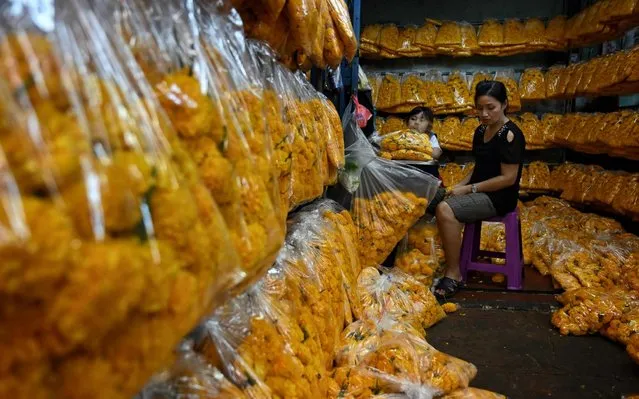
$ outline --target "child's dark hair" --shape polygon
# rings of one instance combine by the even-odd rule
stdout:
[[[411,110],[406,116],[406,120],[410,119],[412,117],[421,113],[423,113],[426,118],[427,119],[431,122],[435,121],[434,120],[434,114],[432,110],[430,108],[421,106],[420,107],[416,107]]]
[[[476,87],[475,96],[475,103],[477,103],[479,97],[484,96],[489,96],[494,98],[501,103],[504,104],[507,102],[507,90],[505,86],[502,82],[490,80],[485,80],[478,83]]]

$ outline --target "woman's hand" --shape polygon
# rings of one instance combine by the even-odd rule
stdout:
[[[456,186],[449,190],[448,193],[449,196],[456,196],[470,194],[471,190],[471,186],[467,185],[462,185],[464,186]]]

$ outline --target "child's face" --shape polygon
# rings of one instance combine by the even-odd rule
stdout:
[[[408,127],[421,133],[425,133],[430,131],[431,125],[431,121],[425,116],[423,112],[419,112],[421,113],[414,115],[409,118],[408,123]]]

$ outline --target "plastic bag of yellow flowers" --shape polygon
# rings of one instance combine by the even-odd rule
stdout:
[[[154,376],[136,398],[143,399],[203,398],[230,399],[248,399],[267,398],[271,396],[264,395],[260,396],[248,394],[228,380],[220,370],[207,363],[202,356],[194,352],[187,341],[183,345],[187,347],[180,348],[177,360],[170,368]],[[268,394],[268,387],[262,391]],[[255,385],[262,383],[256,381]]]
[[[1,166],[0,200],[0,322],[4,329],[0,337],[0,397],[25,398],[131,398],[156,371],[171,364],[175,344],[221,301],[228,288],[241,276],[226,224],[191,160],[155,100],[150,87],[140,76],[124,45],[82,1],[67,3],[53,26],[42,25],[42,15],[29,27],[29,10],[22,15],[2,14],[2,25],[11,35],[0,37],[3,66],[0,87],[2,110],[0,137]],[[5,80],[22,89],[11,91],[3,85]]]
[[[355,388],[368,390],[378,394],[404,393],[409,397],[429,398],[442,396],[467,387],[476,374],[476,369],[474,365],[440,352],[427,343],[421,334],[412,327],[388,315],[384,315],[378,319],[358,321],[352,324],[344,331],[338,352],[335,379],[339,385],[343,376],[359,376],[359,381],[353,378],[347,379],[348,384],[342,384],[347,391]],[[358,396],[353,391],[354,397],[371,397],[369,396]]]
[[[398,131],[386,134],[382,136],[377,132],[374,132],[369,139],[370,142],[380,147],[380,157],[393,160],[405,160],[428,161],[432,160],[432,146],[428,135],[409,129],[403,129]]]
[[[412,276],[427,287],[430,287],[435,276],[439,274],[441,266],[444,261],[444,256],[438,232],[437,226],[434,219],[425,216],[411,228],[401,244],[399,253],[394,266]]]
[[[411,276],[396,268],[385,268],[381,266],[377,268],[371,267],[363,269],[358,278],[357,288],[364,307],[364,318],[375,319],[384,314],[390,314],[399,320],[411,325],[419,331],[424,331],[444,318],[445,314],[435,298],[428,288]]]
[[[356,124],[351,114],[347,113],[349,119],[345,121],[347,142],[353,143],[347,147],[346,168],[340,175],[340,183],[352,196],[348,206],[357,230],[360,262],[363,267],[376,265],[382,263],[409,229],[424,213],[429,200],[433,197],[439,184],[437,180],[430,175],[419,170],[377,157],[373,148]]]
[[[322,291],[328,291],[337,321],[337,327],[340,333],[344,326],[361,317],[363,311],[360,298],[356,289],[357,279],[361,271],[356,242],[356,229],[349,212],[332,200],[322,199],[308,205],[295,215],[293,221],[299,221],[291,228],[300,231],[295,234],[290,234],[289,238],[296,241],[299,249],[304,251],[305,255],[313,263],[308,263],[316,270],[325,287]],[[334,282],[342,284],[342,291]],[[341,313],[340,306],[343,307],[343,316],[338,315]]]
[[[289,398],[321,398],[326,396],[331,383],[330,375],[326,369],[314,321],[307,311],[298,307],[294,302],[293,292],[283,293],[288,290],[286,278],[282,278],[282,268],[272,268],[275,275],[266,277],[241,295],[228,302],[215,313],[214,317],[206,322],[204,337],[196,343],[197,350],[213,365],[221,369],[232,382],[241,387],[261,387],[255,382],[262,382],[267,389],[259,389],[272,392],[272,397]]]
[[[282,221],[285,221],[290,207],[291,189],[292,154],[293,128],[286,118],[284,111],[284,93],[288,83],[282,78],[280,68],[284,68],[276,60],[276,54],[265,44],[252,40],[247,40],[247,48],[261,75],[264,87],[264,112],[271,141],[272,158],[271,165],[277,178],[279,191],[279,207]]]
[[[187,11],[178,0],[168,2],[164,8],[148,0],[131,0],[114,5],[110,3],[103,6],[113,15],[118,27],[117,31],[127,43],[153,87],[155,94],[197,166],[198,172],[213,197],[218,203],[232,234],[234,247],[240,255],[245,276],[244,285],[259,275],[272,263],[283,240],[283,230],[277,205],[279,201],[277,183],[271,163],[271,142],[268,127],[264,122],[264,91],[257,78],[243,64],[248,64],[244,40],[231,16],[215,15],[209,9],[202,9],[193,4],[193,9]],[[192,48],[185,48],[184,43],[192,43]]]

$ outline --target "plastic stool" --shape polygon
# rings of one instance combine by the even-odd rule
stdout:
[[[521,290],[523,277],[523,257],[521,235],[521,226],[517,208],[516,210],[501,217],[497,217],[482,221],[465,225],[460,258],[460,270],[464,283],[467,279],[467,273],[471,270],[493,273],[501,273],[505,275],[507,279],[507,288],[510,290]],[[506,251],[505,253],[480,250],[481,232],[482,222],[497,222],[505,224]],[[479,256],[493,258],[506,259],[506,265],[498,265],[488,262],[477,262]]]

